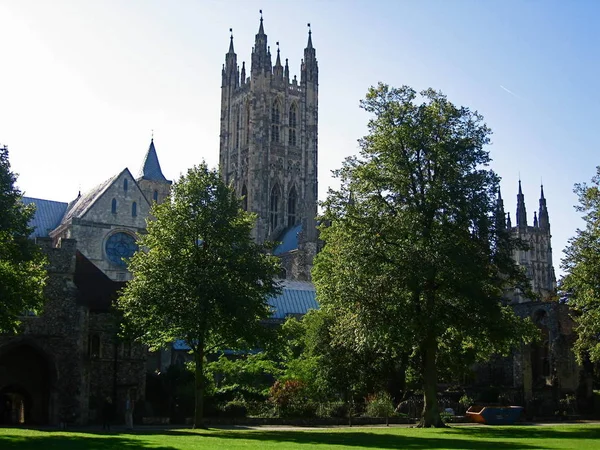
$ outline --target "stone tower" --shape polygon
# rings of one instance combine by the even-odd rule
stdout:
[[[524,266],[531,283],[533,292],[538,296],[538,300],[545,301],[551,300],[556,290],[556,281],[552,258],[551,236],[549,218],[542,184],[539,202],[539,212],[534,212],[533,226],[527,225],[527,215],[524,197],[521,186],[520,180],[517,198],[516,226],[512,227],[509,216],[507,226],[513,233],[528,245],[528,250],[515,249],[514,258],[519,265]],[[530,301],[519,292],[515,292],[512,296],[513,303],[522,303]]]
[[[256,213],[258,218],[254,232],[255,239],[259,242],[269,240],[280,241],[285,232],[297,227],[301,230],[298,235],[298,251],[305,250],[312,254],[316,251],[317,177],[318,67],[309,24],[308,40],[300,67],[300,82],[295,75],[291,80],[288,60],[282,65],[278,41],[274,66],[261,15],[259,28],[252,51],[250,69],[247,77],[245,62],[239,68],[232,35],[222,71],[222,92],[220,126],[220,170],[225,181],[232,184],[243,200],[244,209]]]

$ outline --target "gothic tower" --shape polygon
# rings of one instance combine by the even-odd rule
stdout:
[[[280,240],[285,232],[295,227],[301,226],[299,249],[303,243],[310,243],[316,252],[317,178],[318,71],[318,67],[309,24],[308,41],[300,67],[300,82],[294,75],[291,81],[288,60],[282,65],[278,41],[275,65],[272,65],[271,49],[267,42],[262,15],[252,51],[249,75],[247,78],[245,62],[238,66],[232,35],[222,71],[222,92],[220,126],[220,171],[227,184],[231,182],[239,195],[243,197],[244,208],[256,214],[258,218],[254,233],[255,239],[259,242]]]
[[[528,250],[515,249],[514,258],[518,265],[524,266],[531,283],[532,290],[538,296],[538,300],[549,301],[555,293],[556,287],[556,281],[552,258],[551,238],[549,218],[542,184],[539,202],[539,211],[534,213],[533,226],[528,225],[524,198],[520,180],[517,198],[516,226],[512,227],[509,216],[507,224],[507,228],[511,229],[512,233],[527,244]],[[519,292],[515,292],[512,297],[513,303],[522,303],[530,301]]]

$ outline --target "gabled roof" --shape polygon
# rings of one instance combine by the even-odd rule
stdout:
[[[29,226],[34,228],[34,230],[30,237],[47,237],[49,233],[59,225],[67,209],[68,204],[67,203],[48,200],[29,197],[23,197],[22,200],[25,205],[35,204],[36,208],[35,215],[29,223]]]
[[[162,182],[171,183],[163,174],[160,165],[154,144],[153,139],[152,139],[147,153],[145,157],[137,179],[144,179],[152,181],[157,181]]]
[[[85,194],[81,195],[69,204],[68,210],[61,223],[65,223],[72,218],[81,218],[110,186],[123,172],[128,171],[128,169],[124,169],[121,173],[115,175],[92,189]]]
[[[291,228],[286,231],[281,238],[281,244],[274,249],[273,254],[277,256],[290,251],[298,249],[298,236],[302,229],[302,224],[298,224]]]

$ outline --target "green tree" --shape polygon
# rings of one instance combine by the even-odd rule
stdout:
[[[575,185],[574,191],[578,197],[579,203],[574,209],[583,214],[583,218],[586,225],[584,229],[577,229],[575,236],[569,240],[561,266],[565,274],[560,283],[560,289],[568,298],[568,302],[577,314],[577,339],[575,347],[580,362],[587,354],[592,362],[600,362],[600,192],[600,165],[596,170],[596,174],[591,181],[591,185],[584,183]]]
[[[490,156],[485,148],[491,132],[478,113],[454,105],[442,94],[430,89],[420,93],[423,103],[417,104],[417,93],[409,87],[394,88],[381,84],[370,89],[360,106],[373,115],[368,124],[369,134],[360,140],[360,156],[348,158],[337,173],[342,185],[339,190],[330,192],[325,203],[321,237],[325,242],[324,250],[317,256],[313,275],[320,304],[338,316],[335,339],[353,343],[357,348],[376,349],[384,345],[392,356],[410,355],[409,361],[421,378],[424,395],[421,427],[442,426],[437,398],[438,365],[442,340],[451,335],[454,345],[476,349],[482,358],[493,352],[506,353],[524,337],[529,329],[502,300],[504,291],[526,281],[509,255],[514,243],[495,216],[499,177],[488,167]]]
[[[159,348],[181,338],[188,344],[194,357],[196,373],[195,427],[203,427],[203,405],[205,385],[205,357],[207,353],[224,347],[237,348],[241,345],[252,345],[260,337],[265,335],[265,328],[260,322],[271,315],[267,299],[279,291],[274,276],[279,272],[279,262],[250,237],[255,218],[242,210],[233,190],[226,185],[215,170],[210,170],[204,163],[191,169],[174,184],[170,199],[152,209],[155,219],[148,221],[148,233],[140,238],[140,246],[144,251],[137,252],[131,260],[129,267],[133,276],[118,301],[128,328],[141,341],[153,348]]]
[[[0,332],[15,332],[20,322],[19,317],[28,310],[38,314],[43,304],[43,290],[46,280],[45,259],[40,250],[29,237],[33,230],[28,225],[36,210],[32,205],[26,206],[22,203],[22,195],[15,185],[16,175],[11,172],[8,149],[6,146],[0,146],[0,303]]]

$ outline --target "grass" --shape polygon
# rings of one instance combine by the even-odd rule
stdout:
[[[82,449],[91,450],[119,449],[130,450],[145,448],[164,450],[187,449],[276,449],[280,450],[295,449],[376,449],[575,449],[579,450],[600,448],[600,425],[508,426],[504,427],[466,426],[443,429],[421,429],[394,427],[387,428],[363,427],[346,428],[289,430],[267,429],[245,429],[241,427],[231,430],[220,429],[198,430],[183,429],[163,430],[143,430],[132,433],[116,433],[38,430],[14,428],[0,428],[0,450],[26,449],[39,450],[53,449],[68,450]]]

